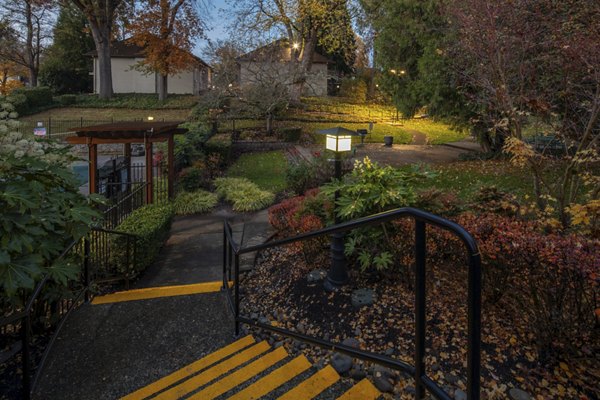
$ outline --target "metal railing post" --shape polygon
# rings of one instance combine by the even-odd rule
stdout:
[[[467,381],[468,385],[467,390],[467,398],[470,400],[480,400],[480,372],[481,368],[480,363],[481,333],[481,260],[479,254],[471,255],[469,262],[468,285],[468,336]]]
[[[235,266],[234,264],[235,272],[234,292],[235,302],[234,308],[235,314],[235,336],[238,337],[240,332],[240,324],[239,317],[240,313],[239,310],[240,306],[239,289],[239,260],[240,256],[236,252],[235,257]]]
[[[416,391],[415,398],[420,399],[424,398],[425,390],[422,379],[425,374],[424,360],[425,352],[426,318],[426,225],[424,221],[415,219],[415,316],[415,387]]]
[[[84,239],[84,271],[85,299],[86,303],[90,301],[90,270],[89,272],[90,266],[90,243],[87,235]]]
[[[23,375],[22,396],[24,400],[29,400],[31,397],[31,368],[30,345],[31,316],[31,309],[26,309],[27,314],[24,318],[22,324],[22,373]]]
[[[227,241],[226,227],[226,223],[224,223],[223,228],[223,245],[222,254],[223,258],[222,263],[222,276],[223,286],[222,290],[227,290],[228,288],[227,275],[227,251],[229,244],[228,239]]]

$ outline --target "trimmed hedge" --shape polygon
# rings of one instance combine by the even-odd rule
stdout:
[[[13,91],[8,98],[15,107],[17,112],[21,115],[32,113],[36,111],[53,105],[53,98],[51,89],[47,87],[27,87],[25,88],[18,88]]]
[[[174,208],[170,205],[157,205],[151,204],[142,207],[131,213],[115,230],[135,235],[138,237],[136,250],[135,265],[130,266],[118,265],[119,272],[127,273],[131,276],[135,276],[147,268],[154,260],[158,254],[160,249],[168,237],[174,215]],[[112,248],[116,260],[123,260],[127,250],[126,243],[122,238],[112,240]],[[128,271],[128,269],[133,269],[133,271]]]

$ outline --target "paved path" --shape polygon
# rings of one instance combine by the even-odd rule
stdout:
[[[233,341],[233,322],[224,294],[217,292],[94,305],[86,304],[76,310],[66,323],[51,353],[34,395],[34,399],[113,399],[121,397],[170,373]],[[264,241],[270,234],[266,211],[245,215],[236,215],[225,209],[209,216],[178,217],[174,222],[170,237],[157,260],[136,284],[136,288],[191,284],[221,280],[222,222],[224,217],[233,217],[234,236],[246,246]]]

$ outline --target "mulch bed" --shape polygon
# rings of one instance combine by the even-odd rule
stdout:
[[[351,283],[336,292],[324,292],[322,282],[311,283],[307,282],[307,274],[316,269],[327,269],[329,265],[327,250],[303,258],[303,252],[289,246],[264,252],[255,269],[244,278],[241,285],[243,289],[242,314],[277,322],[279,326],[336,342],[349,338],[357,338],[362,349],[391,356],[411,364],[414,350],[414,295],[407,280],[351,271]],[[538,356],[530,327],[525,319],[514,318],[513,304],[508,299],[494,305],[484,303],[482,315],[482,399],[505,399],[512,388],[521,389],[537,399],[599,399],[600,356],[591,346],[582,345],[574,356],[541,361]],[[467,270],[433,265],[428,272],[427,301],[427,347],[426,360],[428,376],[458,399],[466,389],[467,319]],[[395,373],[393,394],[386,394],[387,398],[414,398],[414,381],[407,376]],[[283,343],[290,352],[301,351],[318,364],[329,363],[330,353],[288,340]],[[359,288],[370,288],[377,294],[374,305],[356,308],[351,305],[351,292]],[[356,368],[368,369],[367,365],[355,362]]]

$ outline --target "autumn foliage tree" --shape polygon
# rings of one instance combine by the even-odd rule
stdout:
[[[197,60],[191,52],[194,40],[203,34],[203,25],[197,12],[197,4],[191,0],[147,0],[142,9],[128,27],[132,35],[130,41],[144,48],[145,59],[139,64],[139,68],[149,73],[156,73],[160,75],[159,84],[159,100],[166,100],[168,91],[168,76],[190,69]]]
[[[561,225],[565,227],[573,221],[589,221],[594,213],[599,212],[600,178],[593,166],[599,163],[600,127],[600,24],[595,22],[600,14],[600,4],[597,0],[535,1],[518,0],[509,2],[472,0],[449,1],[448,12],[455,34],[455,39],[452,57],[462,90],[477,113],[483,139],[491,146],[502,147],[511,154],[514,162],[527,166],[531,169],[538,211],[548,214],[558,214]],[[546,152],[540,152],[522,140],[526,126],[535,128],[535,124],[539,124],[541,133],[548,134],[563,144],[564,158],[557,160]]]

